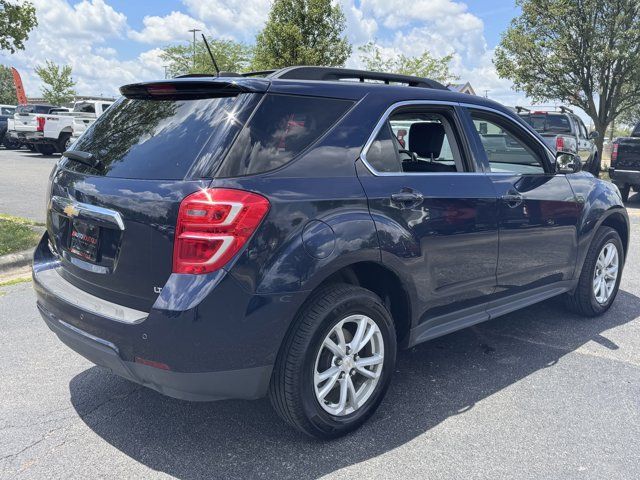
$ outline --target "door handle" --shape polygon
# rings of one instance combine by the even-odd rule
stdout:
[[[522,204],[523,200],[523,196],[521,194],[513,193],[508,193],[506,194],[501,196],[501,198],[510,208],[514,208]]]
[[[411,208],[421,204],[424,199],[423,195],[419,192],[405,191],[400,191],[402,192],[395,193],[391,195],[391,201],[394,203],[400,204],[402,208]]]

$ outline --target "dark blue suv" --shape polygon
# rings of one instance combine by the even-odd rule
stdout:
[[[47,325],[73,350],[120,375],[170,396],[188,400],[255,399],[268,394],[281,418],[307,434],[329,439],[357,428],[376,410],[389,384],[397,351],[561,294],[571,309],[587,317],[604,313],[615,300],[629,243],[629,221],[617,188],[580,171],[579,159],[564,153],[555,157],[536,132],[507,108],[483,98],[455,93],[428,79],[361,71],[313,67],[294,67],[256,76],[193,76],[121,87],[122,96],[64,155],[51,175],[47,231],[35,252],[34,277],[38,307]]]

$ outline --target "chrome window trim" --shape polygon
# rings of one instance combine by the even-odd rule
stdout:
[[[515,124],[527,135],[551,155],[549,160],[555,156],[548,146],[525,128],[521,126],[511,117],[505,113],[491,107],[475,104],[436,100],[410,100],[406,101],[397,102],[388,107],[375,126],[367,141],[361,151],[359,157],[368,170],[375,176],[420,176],[451,175],[453,172],[378,172],[370,165],[366,158],[366,154],[375,140],[380,130],[387,121],[390,115],[399,108],[410,106],[433,106],[444,105],[454,107],[461,107],[469,109],[485,110],[499,115],[509,120]],[[474,172],[455,172],[458,175],[476,175],[480,174],[485,175],[485,172],[476,171]],[[493,172],[487,172],[493,175]],[[511,172],[507,175],[513,175]]]

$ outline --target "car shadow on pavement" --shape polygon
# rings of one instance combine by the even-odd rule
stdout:
[[[399,353],[395,375],[387,396],[376,414],[359,430],[344,438],[328,442],[322,442],[307,438],[286,426],[270,407],[268,400],[192,403],[174,400],[120,378],[99,367],[90,368],[73,378],[70,383],[71,401],[82,420],[98,435],[123,453],[154,470],[163,472],[181,479],[214,478],[317,478],[347,466],[367,460],[400,446],[435,427],[449,417],[465,413],[485,398],[542,369],[551,368],[565,355],[592,341],[600,345],[590,347],[617,351],[618,345],[608,339],[605,332],[640,317],[640,298],[622,290],[612,309],[601,318],[585,319],[566,312],[558,298],[480,325],[457,332]]]

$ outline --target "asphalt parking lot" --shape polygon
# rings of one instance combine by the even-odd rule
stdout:
[[[59,155],[46,156],[24,149],[11,151],[0,147],[0,213],[4,213],[23,217],[40,222],[45,222],[46,204],[46,190],[50,172],[60,157]]]
[[[586,320],[565,311],[559,300],[551,300],[475,327],[469,328],[400,353],[392,387],[378,412],[363,428],[346,438],[324,443],[308,439],[285,426],[274,413],[266,399],[254,402],[188,403],[168,398],[115,376],[64,347],[39,319],[30,282],[0,289],[0,478],[309,478],[566,479],[640,479],[640,248],[640,202],[636,196],[628,206],[632,223],[632,245],[618,298],[610,311],[601,318]],[[29,153],[0,151],[0,211],[43,221],[45,184],[55,159]]]

